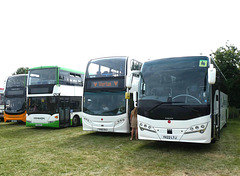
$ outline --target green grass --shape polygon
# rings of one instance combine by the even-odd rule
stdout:
[[[229,120],[228,127],[223,129],[220,140],[213,144],[208,145],[181,143],[171,143],[148,141],[129,141],[130,135],[126,134],[100,133],[82,131],[82,127],[58,129],[40,128],[27,128],[24,124],[8,123],[0,123],[0,175],[73,175],[168,175],[214,175],[240,175],[240,119]]]

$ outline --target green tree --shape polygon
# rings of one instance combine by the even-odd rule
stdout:
[[[13,73],[13,75],[22,74],[27,74],[29,69],[28,67],[21,67],[19,68],[18,68],[16,72]]]
[[[221,70],[225,76],[227,80],[226,83],[226,85],[228,89],[229,100],[230,106],[233,106],[240,107],[240,81],[240,72],[239,68],[240,64],[240,50],[236,49],[238,48],[233,45],[229,45],[228,42],[225,47],[221,47],[216,50],[216,52],[212,53],[214,57],[214,59],[218,66]]]

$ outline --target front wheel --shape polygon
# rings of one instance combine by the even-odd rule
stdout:
[[[78,116],[74,116],[72,120],[72,126],[75,127],[80,125],[80,118]]]

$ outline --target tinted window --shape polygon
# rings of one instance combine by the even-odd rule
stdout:
[[[7,88],[16,87],[25,87],[26,82],[27,78],[27,76],[11,76],[13,77],[9,77],[7,81],[6,86]]]
[[[208,57],[184,57],[182,58],[176,58],[162,59],[154,61],[147,62],[143,65],[140,82],[139,103],[138,101],[139,114],[149,118],[158,119],[174,119],[178,120],[183,119],[189,119],[206,115],[210,113],[209,98],[209,87],[207,79],[208,63]]]
[[[28,113],[31,114],[35,113],[36,114],[51,114],[58,113],[58,107],[57,109],[58,102],[58,98],[56,97],[29,97],[28,102]]]
[[[46,84],[44,85],[49,84],[56,84],[56,80],[57,68],[47,68],[43,69],[38,69],[30,70],[29,73],[29,85],[41,85]]]
[[[59,84],[64,85],[69,85],[70,83],[70,77],[69,72],[60,70],[59,75]]]
[[[4,105],[4,95],[2,94],[0,94],[0,105]]]
[[[72,111],[75,112],[80,112],[81,110],[81,97],[71,97],[70,105],[70,109],[74,110]]]
[[[197,58],[186,58],[184,59],[178,58],[174,59],[164,59],[148,63],[143,66],[142,75],[140,83],[140,87],[141,89],[140,94],[140,98],[149,99],[157,99],[162,102],[168,102],[168,101],[186,104],[205,104],[209,101],[208,96],[207,71],[208,67],[206,57],[205,60]],[[201,62],[205,62],[206,60],[206,65],[201,64]]]
[[[118,58],[105,58],[93,60],[89,63],[87,70],[87,78],[104,77],[109,77],[114,76],[112,77],[120,76],[124,76],[126,72],[126,58],[122,58],[116,57]]]
[[[116,115],[122,114],[126,112],[125,96],[125,92],[97,92],[95,93],[85,92],[84,99],[84,112],[88,114],[97,115],[111,116]]]
[[[26,107],[25,98],[15,97],[17,98],[5,98],[5,111],[8,113],[21,113],[25,111],[26,109]]]
[[[142,63],[133,59],[132,61],[131,59],[131,70],[141,70],[142,64]]]
[[[83,75],[69,72],[67,71],[60,70],[59,75],[59,84],[64,85],[75,85],[82,86],[83,84]]]

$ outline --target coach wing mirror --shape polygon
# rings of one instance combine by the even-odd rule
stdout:
[[[134,74],[139,75],[140,73],[140,71],[131,71],[130,74],[127,75],[126,82],[126,87],[130,89],[132,88],[132,84],[133,76]]]
[[[208,83],[211,84],[215,84],[216,80],[216,68],[213,67],[213,64],[210,64],[210,67],[208,69]]]
[[[134,91],[133,94],[134,107],[138,106],[137,105],[138,99],[138,92],[136,91]]]
[[[126,82],[126,87],[130,89],[132,86],[132,75],[127,75]]]

